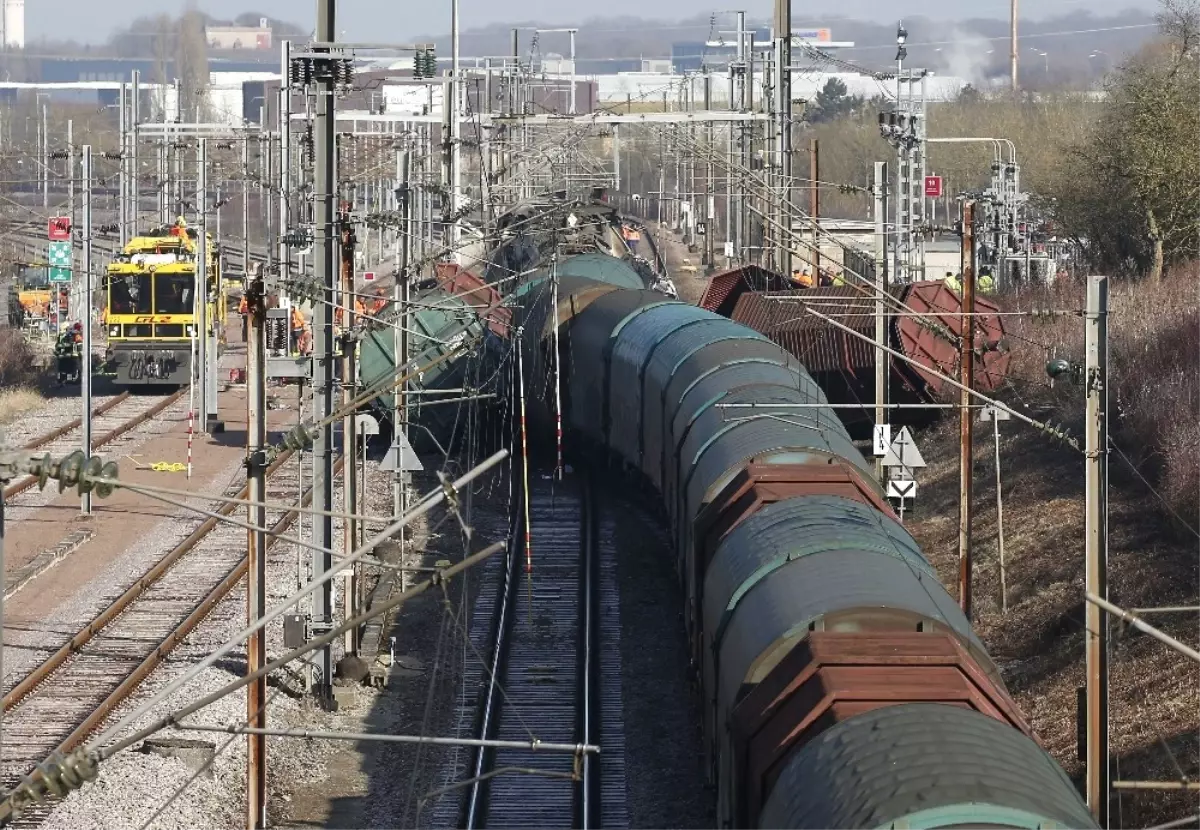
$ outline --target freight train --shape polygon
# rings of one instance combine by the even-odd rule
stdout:
[[[803,828],[1096,827],[1071,780],[1037,742],[985,648],[881,493],[873,473],[819,387],[797,358],[762,334],[710,311],[646,290],[560,273],[557,293],[537,288],[534,279],[514,302],[530,379],[544,379],[551,366],[557,324],[565,426],[594,458],[607,459],[658,493],[671,532],[692,655],[702,691],[708,767],[718,794],[719,826]]]

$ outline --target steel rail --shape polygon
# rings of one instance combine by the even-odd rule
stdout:
[[[249,560],[244,555],[239,561],[178,626],[159,643],[154,649],[63,741],[55,750],[60,753],[67,753],[79,746],[110,714],[134,692],[137,688],[165,659],[247,575]],[[310,486],[296,507],[286,513],[268,530],[265,553],[276,543],[276,534],[282,533],[292,524],[312,498],[312,489]],[[342,455],[334,464],[333,473],[336,477],[342,470],[345,459]]]
[[[507,785],[502,793],[496,790],[499,771],[520,769],[547,777],[569,779],[569,790],[536,788],[524,794],[529,811],[523,826],[569,826],[585,829],[601,826],[600,769],[588,752],[577,752],[572,771],[530,770],[524,758],[502,758],[493,744],[507,732],[522,731],[539,741],[541,731],[565,727],[572,733],[572,745],[599,746],[600,667],[598,607],[599,557],[595,500],[589,477],[581,472],[565,501],[579,509],[572,523],[556,512],[558,500],[564,498],[556,483],[551,494],[528,492],[534,513],[535,535],[542,534],[542,578],[537,590],[542,614],[552,614],[564,624],[571,615],[569,640],[560,640],[568,631],[527,633],[518,613],[522,551],[527,543],[517,520],[519,546],[508,561],[493,623],[491,673],[479,704],[478,750],[470,765],[469,789],[463,809],[463,827],[508,826],[514,811],[514,791]],[[559,678],[571,686],[573,715],[545,707],[546,701],[521,696],[549,679],[544,672],[547,662],[567,659],[559,650],[569,641],[574,652],[569,678]],[[554,637],[554,643],[541,643],[547,652],[531,664],[529,645],[543,637]],[[568,543],[562,534],[573,523],[578,541]],[[562,813],[551,819],[546,812],[561,809]]]
[[[62,666],[72,655],[80,650],[163,576],[178,560],[189,552],[220,523],[217,518],[209,518],[160,560],[113,602],[40,665],[32,671],[3,698],[3,711],[7,712]],[[294,454],[288,449],[278,457],[267,469],[267,476],[271,475]],[[223,516],[229,516],[241,506],[236,502],[228,502],[216,511]],[[248,486],[244,484],[239,495],[244,498],[248,493]]]
[[[25,450],[34,450],[59,438],[82,425],[82,417],[78,417],[68,423],[24,445]],[[120,403],[130,397],[130,391],[124,391],[92,411],[93,417],[103,415]]]
[[[149,409],[132,418],[114,429],[92,441],[92,451],[96,450],[144,423],[159,414],[171,405],[180,399],[187,390],[181,388]],[[3,494],[5,499],[10,499],[31,488],[39,479],[35,476],[29,476],[5,489]]]

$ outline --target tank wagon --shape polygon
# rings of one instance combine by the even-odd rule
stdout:
[[[574,277],[560,280],[556,309],[547,291],[529,290],[515,312],[522,325],[530,378],[543,377],[557,317],[562,365],[570,369],[563,386],[565,425],[594,456],[611,460],[659,493],[672,534],[694,664],[701,680],[709,775],[717,788],[719,822],[722,827],[1031,828],[1096,826],[1069,778],[1036,741],[987,652],[911,536],[897,520],[863,458],[817,384],[796,358],[764,335],[710,311],[641,290]]]
[[[472,359],[444,360],[409,382],[408,389],[417,393],[408,398],[406,406],[409,422],[427,428],[437,440],[444,440],[452,430],[456,420],[456,407],[438,405],[434,393],[464,387],[474,382],[481,366],[496,353],[495,342],[509,336],[510,311],[502,307],[500,296],[471,273],[452,265],[441,265],[432,284],[411,297],[417,309],[408,319],[410,363],[420,368],[447,356],[464,344],[483,342]],[[362,334],[358,362],[359,382],[362,388],[375,387],[395,375],[396,328],[385,323],[369,327]],[[379,416],[390,420],[394,405],[394,394],[387,392],[374,397],[370,405]],[[396,317],[396,310],[387,308],[377,314],[383,322]]]

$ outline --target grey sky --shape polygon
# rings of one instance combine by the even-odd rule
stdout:
[[[710,6],[699,0],[604,0],[601,4],[555,0],[459,0],[464,26],[533,19],[548,23],[576,23],[596,16],[600,7],[606,15],[648,15],[665,20],[707,12],[711,9],[745,8],[750,14],[765,16],[773,4],[768,0],[747,0],[732,4],[725,0]],[[42,37],[71,38],[87,42],[101,42],[115,29],[137,15],[182,10],[184,0],[32,0],[26,3],[27,40],[34,43]],[[449,30],[450,0],[338,0],[338,28],[348,39],[397,41],[421,34],[436,34]],[[820,25],[822,15],[800,11],[824,5],[842,16],[876,19],[884,7],[888,17],[921,14],[945,14],[955,17],[1008,17],[1009,0],[890,0],[841,0],[822,4],[793,1],[796,25]],[[227,17],[251,10],[311,26],[316,0],[197,0],[198,7],[212,14]],[[1155,0],[1042,0],[1022,4],[1024,14],[1039,17],[1086,10],[1101,14],[1128,8],[1152,8]]]

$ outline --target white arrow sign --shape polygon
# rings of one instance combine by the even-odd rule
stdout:
[[[917,490],[917,483],[913,480],[908,480],[894,479],[888,482],[888,496],[891,498],[903,499],[914,498]]]
[[[878,424],[874,426],[873,437],[873,454],[877,457],[886,456],[891,442],[891,424]]]
[[[899,434],[892,442],[883,460],[883,466],[898,466],[913,469],[927,466],[918,449],[908,428],[904,427]]]

